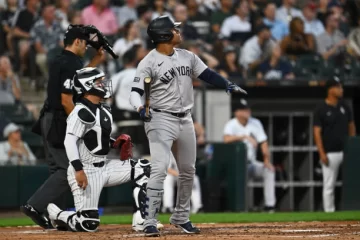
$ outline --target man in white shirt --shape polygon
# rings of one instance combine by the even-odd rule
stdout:
[[[245,70],[249,69],[253,70],[267,58],[271,55],[271,50],[274,43],[271,39],[270,41],[271,33],[269,27],[264,24],[260,24],[256,29],[256,33],[253,37],[246,41],[241,51],[239,59],[239,63]]]
[[[292,18],[297,17],[302,17],[302,12],[298,9],[293,7],[295,6],[296,0],[283,0],[283,3],[281,7],[277,9],[276,15],[276,19],[283,21],[284,23],[288,25],[292,19]]]
[[[136,69],[137,59],[135,47],[134,47],[125,52],[123,58],[125,69],[121,71],[112,77],[113,95],[113,101],[115,101],[113,104],[112,111],[113,117],[115,121],[127,120],[134,119],[139,119],[138,114],[131,105],[129,101],[132,83],[136,74]]]
[[[265,211],[273,212],[275,209],[276,200],[275,193],[275,176],[274,167],[270,161],[269,146],[268,148],[267,136],[261,123],[258,119],[251,117],[251,111],[245,99],[241,99],[239,104],[234,113],[235,117],[226,123],[224,130],[224,143],[242,142],[246,145],[247,149],[248,173],[250,179],[263,179],[264,189],[264,193]],[[260,147],[263,157],[263,162],[256,161],[256,155],[258,146]]]
[[[303,16],[302,18],[304,22],[304,29],[305,33],[310,34],[314,34],[312,35],[317,36],[321,34],[325,31],[324,27],[321,21],[316,18],[317,12],[317,7],[315,3],[313,2],[309,2],[303,9]]]
[[[233,16],[226,18],[222,24],[220,32],[221,36],[226,38],[230,38],[232,33],[245,32],[251,32],[251,24],[249,20],[249,6],[247,2],[243,0],[237,5],[235,14]]]

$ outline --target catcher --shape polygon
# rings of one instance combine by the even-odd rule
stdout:
[[[150,165],[149,161],[144,159],[132,160],[132,145],[130,136],[125,134],[120,135],[116,141],[110,138],[112,119],[110,108],[100,101],[111,97],[112,92],[110,79],[105,79],[105,74],[100,69],[87,67],[77,71],[73,79],[73,88],[76,93],[75,97],[76,106],[67,119],[67,125],[65,141],[64,143],[70,164],[67,173],[67,178],[73,194],[76,212],[70,211],[63,211],[54,204],[50,203],[47,208],[51,222],[57,229],[62,230],[93,232],[97,230],[100,223],[98,211],[98,204],[100,195],[103,187],[108,187],[118,185],[130,181],[134,181],[133,192],[136,208],[133,215],[133,222],[132,226],[135,231],[143,231],[144,213],[144,206],[146,199],[146,186],[150,172]],[[109,160],[106,158],[111,148],[119,149],[120,153],[120,160]],[[159,222],[159,227],[162,227]]]

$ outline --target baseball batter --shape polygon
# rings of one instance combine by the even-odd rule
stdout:
[[[196,148],[196,142],[194,128],[191,113],[194,101],[192,79],[198,78],[218,87],[222,88],[231,93],[236,92],[246,93],[243,89],[225,79],[217,73],[210,69],[194,54],[186,50],[173,48],[181,42],[181,36],[178,28],[181,23],[175,23],[167,16],[162,16],[151,21],[148,27],[147,32],[151,40],[155,43],[156,47],[139,63],[136,75],[134,79],[130,96],[130,102],[139,113],[141,118],[145,121],[145,128],[149,141],[151,157],[151,172],[147,188],[148,203],[146,208],[145,227],[144,231],[146,236],[161,236],[156,227],[157,219],[163,195],[163,186],[170,161],[172,144],[177,144],[177,164],[179,171],[177,200],[174,212],[169,222],[189,234],[201,233],[199,229],[192,225],[189,219],[190,207],[190,200],[195,172]],[[144,107],[144,80],[147,76],[151,78],[150,103],[151,110],[148,116]]]
[[[112,122],[112,116],[109,108],[100,101],[111,96],[111,89],[110,80],[104,80],[105,76],[104,72],[95,68],[84,68],[77,71],[74,78],[74,88],[77,92],[78,97],[75,108],[70,114],[67,120],[67,125],[65,141],[64,143],[70,164],[67,173],[67,178],[73,194],[76,212],[70,211],[63,211],[54,204],[49,204],[47,208],[50,220],[58,228],[65,228],[75,231],[79,231],[92,232],[96,231],[100,223],[98,208],[99,197],[103,187],[115,186],[133,180],[134,186],[133,195],[137,208],[133,216],[133,229],[142,231],[144,219],[145,188],[150,172],[150,164],[148,160],[143,159],[136,161],[128,159],[132,156],[131,151],[131,140],[129,136],[123,134],[115,141],[110,138]],[[126,161],[112,160],[108,160],[107,155],[111,147],[117,148],[121,147],[121,159]]]

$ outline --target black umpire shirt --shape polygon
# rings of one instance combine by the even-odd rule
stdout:
[[[328,105],[325,101],[318,106],[314,114],[314,126],[317,126],[321,128],[321,135],[323,143],[324,148],[326,153],[331,152],[336,152],[343,151],[346,139],[349,135],[348,128],[349,123],[353,120],[353,115],[351,110],[349,106],[341,99],[336,106]]]
[[[52,118],[49,130],[46,137],[47,141],[55,148],[64,148],[64,142],[66,130],[66,123],[67,115],[62,105],[61,100],[61,94],[64,93],[68,94],[72,94],[72,89],[71,82],[77,70],[83,68],[83,62],[81,58],[73,53],[64,49],[61,54],[56,57],[50,66],[49,71],[49,81],[47,91],[48,99],[47,97],[46,103],[45,112],[51,112],[53,117]]]
[[[65,111],[61,103],[61,93],[65,93],[72,94],[71,84],[71,80],[72,80],[77,70],[83,68],[83,63],[82,58],[67,50],[63,50],[63,52],[58,56],[56,58],[51,65],[49,69],[49,81],[47,90],[48,102],[48,107],[49,111]]]

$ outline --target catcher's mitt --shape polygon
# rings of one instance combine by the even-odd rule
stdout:
[[[113,144],[113,146],[115,149],[119,149],[120,155],[120,160],[127,160],[133,157],[132,149],[133,145],[132,146],[131,138],[129,135],[125,134],[121,134],[115,141]]]

